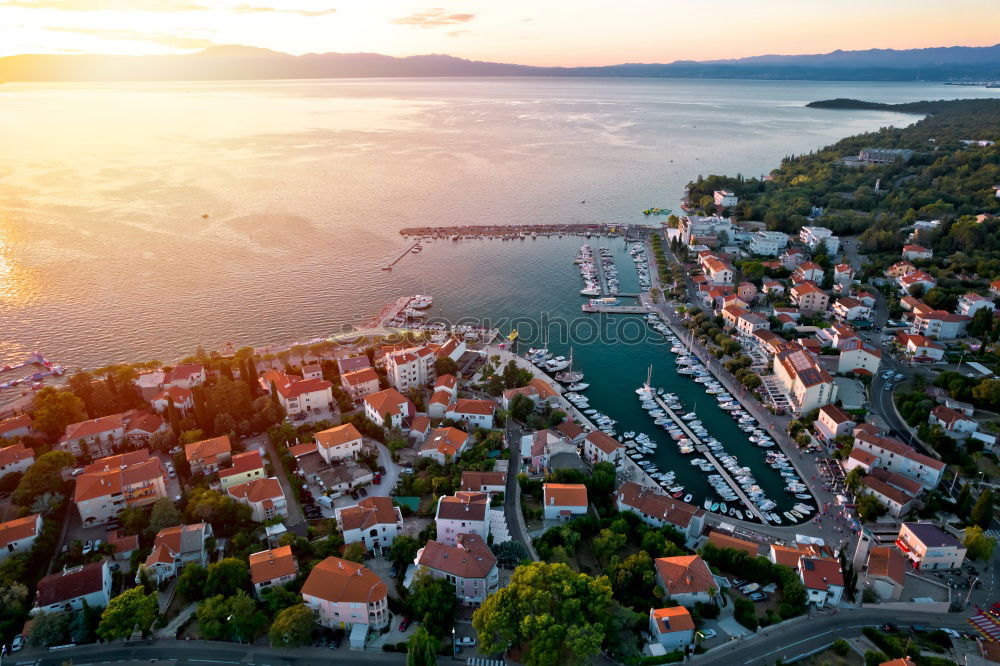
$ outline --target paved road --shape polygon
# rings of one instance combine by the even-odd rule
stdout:
[[[71,661],[78,664],[160,662],[176,664],[241,664],[245,666],[278,666],[284,664],[303,664],[332,663],[405,664],[405,654],[387,653],[377,650],[353,651],[345,648],[330,650],[319,648],[305,648],[285,649],[206,641],[189,641],[158,640],[123,646],[119,643],[84,646],[53,651],[27,649],[5,660],[7,664],[46,666],[58,666]]]
[[[701,666],[761,666],[774,663],[778,659],[785,661],[828,645],[837,639],[857,636],[865,626],[876,626],[889,621],[901,626],[916,624],[931,628],[949,627],[959,630],[970,630],[970,626],[965,620],[966,614],[935,614],[895,611],[890,614],[883,610],[873,609],[841,611],[836,615],[822,615],[809,618],[796,619],[762,630],[750,638],[724,645],[692,658],[692,662]]]
[[[285,496],[288,509],[288,515],[286,526],[289,530],[299,535],[306,535],[307,524],[300,505],[295,496],[291,485],[277,452],[266,435],[259,435],[246,441],[246,449],[257,448],[266,451],[272,467]]]
[[[508,418],[505,428],[505,439],[510,452],[504,499],[504,512],[507,519],[508,529],[512,539],[521,543],[525,546],[534,559],[538,559],[527,533],[519,501],[520,491],[517,478],[520,472],[521,458],[520,444],[521,436],[527,432],[511,418]]]

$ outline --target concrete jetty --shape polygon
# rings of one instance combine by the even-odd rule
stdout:
[[[587,303],[582,306],[583,311],[589,313],[624,314],[644,314],[649,312],[648,308],[643,305],[600,305]]]
[[[386,265],[382,270],[391,270],[392,267],[408,255],[416,246],[420,244],[420,239],[419,239],[408,247],[395,259]]]
[[[741,501],[745,504],[748,511],[764,523],[768,525],[768,520],[758,508],[746,495],[721,463],[712,454],[708,446],[702,443],[700,439],[691,431],[687,425],[672,409],[667,406],[660,396],[654,393],[654,398],[659,405],[693,442],[697,450],[705,456],[707,460],[711,463],[726,482],[734,491]]]

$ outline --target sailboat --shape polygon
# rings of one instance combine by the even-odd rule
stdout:
[[[575,383],[579,382],[583,379],[584,375],[581,371],[573,371],[573,350],[571,346],[570,350],[568,370],[560,372],[555,375],[555,380],[565,383]]]

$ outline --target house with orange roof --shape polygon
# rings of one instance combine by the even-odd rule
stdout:
[[[464,431],[454,427],[441,427],[433,430],[421,445],[418,456],[432,459],[443,465],[450,461],[456,460],[463,452],[467,450],[471,442],[469,434]]]
[[[849,285],[854,278],[855,272],[853,268],[848,263],[843,263],[835,266],[834,269],[834,281],[836,284]]]
[[[322,458],[328,463],[352,458],[356,459],[360,453],[363,443],[363,438],[359,430],[351,422],[338,426],[317,432],[314,435],[318,450]]]
[[[833,303],[832,308],[835,317],[842,321],[865,320],[871,318],[871,309],[856,298],[847,296],[838,299]]]
[[[560,435],[575,445],[582,444],[588,432],[572,420],[565,419],[554,428]]]
[[[880,350],[863,342],[862,338],[854,338],[844,343],[838,356],[837,372],[841,374],[874,375],[878,372],[881,362],[882,354]]]
[[[270,394],[272,388],[277,391],[278,400],[288,415],[295,415],[330,408],[333,402],[332,383],[322,378],[305,379],[276,370],[267,370],[259,379],[262,388]]]
[[[33,434],[32,423],[31,417],[27,413],[0,421],[0,438],[6,438],[25,437]]]
[[[821,407],[814,425],[816,431],[820,438],[826,441],[830,441],[841,435],[850,435],[857,423],[845,412],[839,407],[833,404],[828,404]]]
[[[436,357],[441,358],[447,357],[454,361],[458,362],[465,353],[467,349],[466,341],[460,337],[453,336],[448,338],[445,342],[439,345],[435,344],[427,345],[433,350]]]
[[[385,425],[396,428],[405,429],[415,415],[416,411],[414,404],[394,388],[389,388],[364,397],[363,402],[365,414],[373,422],[379,425]]]
[[[422,442],[425,441],[431,430],[431,420],[427,415],[419,414],[412,419],[409,435],[418,442]]]
[[[453,374],[446,374],[438,377],[435,381],[433,389],[435,391],[444,390],[455,396],[458,390],[458,380]]]
[[[105,540],[114,550],[113,558],[120,561],[130,561],[132,554],[139,549],[139,542],[138,535],[127,535],[121,530],[108,531]]]
[[[933,257],[933,252],[931,249],[918,245],[908,244],[903,246],[901,255],[903,259],[912,261],[915,260],[925,260]]]
[[[257,479],[229,487],[226,492],[236,500],[250,507],[252,519],[258,522],[264,522],[277,517],[288,517],[287,501],[276,476],[261,479]]]
[[[797,570],[800,558],[806,553],[797,547],[793,547],[776,544],[770,544],[768,554],[768,559],[773,563],[788,567]]]
[[[796,413],[804,413],[836,401],[837,387],[829,373],[819,364],[814,356],[804,349],[794,349],[778,352],[774,360],[774,374],[787,395],[791,406]]]
[[[919,453],[911,447],[893,438],[880,436],[859,428],[854,431],[854,449],[864,451],[873,455],[876,460],[874,465],[917,481],[927,489],[932,489],[940,483],[946,465],[941,460]],[[850,457],[846,463],[851,462]]]
[[[774,295],[776,296],[784,294],[786,290],[785,285],[776,279],[764,277],[762,281],[762,293],[763,293],[769,296]]]
[[[189,389],[178,386],[169,386],[158,393],[150,400],[150,404],[155,411],[162,414],[167,412],[169,405],[173,405],[176,410],[182,415],[188,414],[194,407],[194,403],[193,392]]]
[[[866,589],[870,589],[881,599],[886,601],[891,600],[896,601],[900,600],[905,584],[905,575],[906,561],[901,551],[893,546],[876,546],[869,550],[865,579],[864,577]]]
[[[800,579],[806,590],[808,602],[820,607],[828,606],[834,608],[838,607],[844,590],[844,582],[840,564],[836,559],[805,557],[799,559],[798,571]]]
[[[166,495],[164,471],[158,458],[150,455],[147,449],[139,450],[99,459],[84,467],[83,471],[77,478],[74,493],[74,502],[80,514],[81,521],[85,527],[105,523],[128,507],[149,505]]]
[[[262,592],[268,589],[291,582],[298,575],[299,569],[290,545],[280,547],[249,554],[249,563],[250,573],[255,595],[260,598]]]
[[[142,410],[131,410],[125,413],[125,439],[134,445],[146,445],[154,435],[168,431],[170,426],[161,416]]]
[[[64,434],[56,446],[62,450],[68,451],[78,458],[99,458],[111,455],[115,448],[125,437],[125,422],[122,414],[116,414],[67,425]]]
[[[430,418],[439,419],[443,419],[450,406],[454,403],[455,399],[454,394],[446,390],[442,389],[433,391],[432,395],[427,404],[427,414]]]
[[[493,421],[496,404],[491,400],[469,399],[459,399],[446,411],[445,418],[466,423],[470,427],[477,427],[487,429],[493,429]]]
[[[543,519],[563,521],[569,520],[576,516],[584,515],[588,512],[589,504],[586,485],[580,484],[545,483],[543,487]]]
[[[654,562],[656,573],[656,582],[663,587],[670,599],[685,606],[693,606],[696,602],[710,603],[719,587],[708,566],[699,555],[687,555],[683,556],[656,558]]]
[[[187,363],[189,364],[180,364],[168,371],[164,372],[163,383],[164,386],[174,386],[188,389],[202,385],[206,382],[207,376],[204,367],[200,364]]]
[[[476,534],[488,541],[490,529],[490,501],[488,493],[459,491],[452,496],[444,496],[439,499],[435,517],[437,540],[448,545],[455,545],[459,534]]]
[[[211,523],[202,522],[197,524],[176,526],[162,529],[155,537],[151,553],[136,573],[135,583],[139,584],[143,569],[151,580],[158,584],[176,576],[184,566],[194,563],[203,567],[207,566],[209,556],[206,545],[208,539],[214,537]]]
[[[609,462],[617,467],[623,463],[625,448],[618,440],[598,430],[594,430],[587,434],[583,443],[583,451],[584,459],[593,465],[602,462]]]
[[[965,334],[968,323],[972,321],[970,317],[941,310],[930,310],[932,311],[915,314],[913,322],[910,328],[910,332],[927,336],[934,339],[948,340],[961,337]]]
[[[956,309],[956,314],[972,317],[981,309],[986,309],[992,312],[995,310],[995,305],[992,299],[973,292],[969,292],[960,297]]]
[[[36,539],[42,528],[42,514],[39,513],[0,523],[0,561],[4,560],[13,553],[30,551]]]
[[[749,555],[755,557],[759,555],[760,545],[754,542],[741,539],[712,529],[708,536],[707,542],[720,549],[730,549],[739,550],[745,552]]]
[[[794,284],[790,292],[790,299],[801,311],[810,313],[815,312],[822,312],[826,310],[829,302],[829,296],[814,283],[809,281]]]
[[[616,492],[616,504],[619,511],[631,511],[637,514],[644,523],[657,527],[671,525],[692,540],[701,534],[704,522],[705,511],[701,508],[671,497],[653,488],[645,488],[634,482],[629,481],[622,484]]]
[[[233,456],[229,468],[220,469],[218,474],[220,483],[223,490],[227,490],[234,486],[265,477],[265,465],[260,449],[254,449]]]
[[[342,533],[345,544],[362,543],[367,552],[379,554],[390,547],[393,541],[403,528],[403,519],[400,508],[388,497],[364,497],[356,505],[337,508],[335,512],[338,528]]]
[[[35,461],[34,449],[25,446],[20,442],[1,448],[0,449],[0,476],[7,474],[16,472],[21,473],[25,472]]]
[[[366,396],[374,393],[379,390],[379,378],[377,372],[369,366],[362,369],[345,373],[340,375],[342,388],[346,391],[353,401],[357,402]]]
[[[824,272],[821,266],[811,261],[806,261],[796,267],[792,274],[791,278],[793,283],[799,283],[808,281],[819,282],[823,280]]]
[[[363,648],[367,631],[384,629],[388,624],[390,615],[387,605],[388,586],[381,578],[362,564],[331,556],[315,565],[304,583],[301,592],[305,605],[311,609],[320,625],[332,629],[351,629],[351,647]],[[354,626],[359,626],[364,634],[355,638]]]
[[[207,474],[216,472],[231,460],[232,454],[232,447],[228,434],[187,444],[184,450],[186,459],[190,467],[192,474],[196,473]]]
[[[687,609],[683,605],[669,608],[649,609],[649,629],[655,641],[668,650],[683,649],[693,643],[695,627],[693,619]]]
[[[925,292],[935,287],[937,283],[934,277],[922,270],[914,270],[898,278],[897,283],[903,294],[909,294],[911,289],[918,285],[922,286]]]
[[[453,584],[456,596],[463,606],[478,607],[491,594],[499,590],[499,574],[496,558],[482,537],[476,534],[458,534],[454,546],[434,541],[428,541],[425,546],[418,551],[414,563],[417,568],[417,575],[424,573],[435,579],[445,579]]]
[[[468,492],[497,493],[501,493],[506,491],[506,483],[507,475],[506,471],[495,470],[493,471],[478,471],[466,470],[462,472],[460,490]]]
[[[902,348],[903,352],[912,363],[932,363],[942,361],[944,357],[944,348],[933,340],[923,335],[901,333],[896,336],[896,343]]]

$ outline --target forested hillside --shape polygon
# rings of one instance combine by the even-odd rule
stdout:
[[[1000,145],[983,146],[963,144],[963,140],[1000,141],[1000,100],[984,99],[912,103],[903,105],[880,105],[852,100],[831,100],[813,105],[826,108],[874,108],[931,114],[906,128],[887,127],[874,132],[848,137],[816,152],[787,158],[764,180],[725,176],[700,177],[689,185],[689,201],[708,211],[713,189],[732,189],[741,197],[734,214],[740,220],[763,220],[770,229],[793,232],[809,222],[831,228],[838,234],[862,234],[862,246],[869,251],[898,251],[906,235],[901,229],[919,219],[940,219],[945,222],[936,240],[947,251],[984,249],[983,242],[998,242],[991,223],[970,232],[966,224],[952,225],[964,216],[1000,212],[994,185],[1000,185]],[[869,147],[914,149],[910,160],[882,166],[845,166],[843,159]],[[817,220],[808,221],[818,208],[823,209]]]

